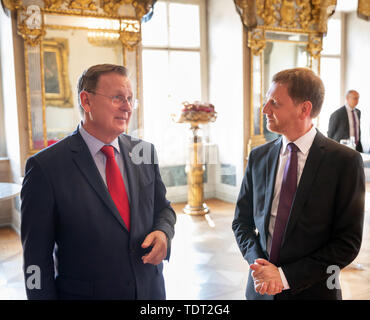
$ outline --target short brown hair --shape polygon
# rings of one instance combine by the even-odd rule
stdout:
[[[95,65],[84,71],[80,77],[77,84],[78,94],[78,100],[81,113],[82,114],[84,113],[84,109],[82,107],[80,99],[80,93],[84,90],[88,92],[91,92],[95,90],[100,76],[104,74],[112,72],[117,73],[125,77],[128,77],[128,69],[123,66],[119,65],[109,64],[98,64],[100,65]]]
[[[284,70],[279,72],[274,75],[272,81],[276,83],[281,83],[287,85],[288,94],[296,104],[306,101],[310,101],[312,105],[311,115],[310,113],[311,118],[314,118],[319,115],[323,103],[325,92],[324,84],[319,76],[314,73],[311,69],[305,68],[295,68]]]

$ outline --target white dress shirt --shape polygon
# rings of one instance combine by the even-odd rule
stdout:
[[[348,117],[349,123],[349,134],[350,138],[351,136],[355,137],[355,129],[357,132],[357,136],[359,139],[359,121],[358,117],[357,112],[354,112],[356,120],[357,125],[356,128],[354,126],[352,112],[352,110],[356,110],[356,108],[352,109],[348,104],[345,104],[346,109]]]
[[[267,242],[267,251],[270,252],[272,243],[272,237],[274,229],[277,212],[279,201],[282,182],[284,170],[286,163],[289,157],[289,151],[287,148],[288,143],[292,142],[300,149],[297,153],[298,162],[297,175],[297,187],[299,184],[300,178],[302,174],[310,148],[312,144],[317,132],[313,125],[312,128],[305,134],[296,140],[294,141],[290,141],[284,136],[282,136],[282,146],[280,152],[273,197],[271,212],[268,231]],[[289,285],[283,272],[281,268],[278,268],[284,285],[284,289],[289,289]]]

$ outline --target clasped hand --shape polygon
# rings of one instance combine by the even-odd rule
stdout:
[[[157,230],[152,232],[147,235],[144,241],[141,246],[144,249],[150,247],[148,246],[152,246],[152,248],[150,252],[146,254],[142,257],[142,260],[144,264],[149,263],[155,265],[157,265],[162,262],[162,260],[166,257],[167,253],[167,237],[165,233],[161,231]]]
[[[253,278],[254,282],[255,291],[262,295],[266,294],[270,295],[274,295],[282,292],[283,288],[283,283],[281,279],[279,270],[275,265],[264,259],[256,259],[254,264],[250,265],[252,272],[251,274]]]

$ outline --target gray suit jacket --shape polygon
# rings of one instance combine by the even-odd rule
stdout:
[[[142,263],[141,257],[147,252],[140,247],[147,234],[154,230],[163,230],[170,240],[174,235],[175,214],[165,196],[166,190],[160,176],[154,146],[140,140],[134,140],[124,134],[119,137],[119,143],[127,172],[130,198],[131,229],[128,231],[115,205],[88,149],[79,132],[75,131],[72,135],[49,147],[28,159],[21,195],[22,202],[21,237],[23,246],[25,279],[32,275],[27,273],[27,268],[31,265],[37,265],[41,271],[41,289],[27,289],[28,299],[165,299],[165,290],[161,264],[157,266]],[[145,163],[138,161],[144,155]]]
[[[246,299],[341,299],[341,291],[336,289],[330,290],[325,283],[329,276],[327,269],[331,264],[343,268],[354,260],[359,251],[362,239],[364,211],[365,182],[362,158],[359,153],[329,139],[317,132],[307,158],[292,206],[277,265],[282,268],[290,287],[274,297],[256,293],[251,275],[249,277],[246,292]],[[281,142],[281,138],[253,149],[249,157],[246,172],[237,202],[232,228],[243,257],[252,265],[257,258],[269,259],[269,254],[266,248],[270,215]]]

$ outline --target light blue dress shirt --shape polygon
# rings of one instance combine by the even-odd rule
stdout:
[[[101,150],[102,147],[106,145],[106,144],[93,136],[86,131],[83,127],[81,123],[79,125],[79,132],[87,145],[93,159],[104,182],[107,186],[105,169],[106,165],[106,157]],[[130,197],[128,185],[127,181],[128,181],[123,159],[119,145],[117,137],[109,145],[114,146],[115,159],[117,163],[123,179],[125,185],[126,191],[129,201],[130,201]]]

